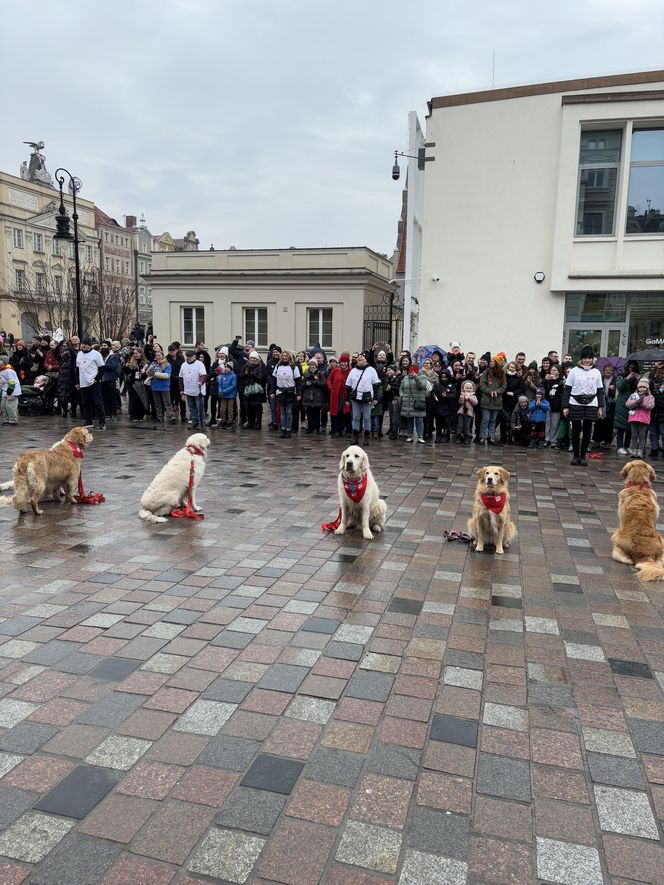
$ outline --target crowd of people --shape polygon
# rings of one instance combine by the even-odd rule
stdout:
[[[33,337],[30,347],[20,338],[8,354],[0,354],[1,415],[4,425],[18,422],[17,398],[26,384],[50,389],[60,415],[76,417],[78,410],[88,425],[97,419],[99,430],[127,415],[129,422],[188,423],[197,431],[205,426],[228,430],[262,430],[264,412],[270,429],[286,439],[301,431],[318,436],[325,432],[365,444],[384,438],[409,442],[551,447],[573,453],[572,463],[584,466],[589,448],[608,449],[615,442],[618,456],[644,457],[649,436],[651,458],[664,457],[664,363],[657,363],[647,376],[641,374],[639,364],[630,360],[618,375],[609,362],[599,372],[592,348],[584,348],[576,365],[569,353],[560,358],[556,350],[530,363],[522,351],[509,360],[505,353],[463,353],[459,342],[451,342],[448,351],[434,350],[417,362],[407,349],[395,355],[387,342],[379,342],[367,351],[328,356],[320,345],[296,352],[271,344],[263,358],[250,340],[243,344],[240,336],[210,353],[203,341],[186,350],[175,340],[165,350],[153,334],[134,335],[121,341],[102,340],[95,348],[88,337],[58,341],[49,336]]]

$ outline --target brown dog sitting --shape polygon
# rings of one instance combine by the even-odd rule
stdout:
[[[0,485],[0,489],[4,490],[14,488],[14,496],[0,498],[0,506],[13,506],[21,512],[27,512],[29,504],[38,516],[44,512],[39,507],[39,501],[45,493],[51,494],[54,501],[60,501],[61,488],[64,488],[66,501],[72,504],[76,503],[74,496],[81,469],[81,462],[85,448],[93,441],[93,436],[83,427],[76,427],[67,433],[63,439],[52,446],[51,450],[28,450],[18,457],[13,468],[13,480]]]
[[[612,536],[613,549],[612,554],[613,559],[619,562],[635,566],[641,579],[645,581],[660,580],[664,579],[664,540],[657,531],[656,524],[659,513],[657,497],[652,485],[656,478],[655,472],[651,466],[642,460],[637,459],[626,463],[620,474],[626,481],[625,486],[619,493],[618,511],[620,526]]]
[[[517,529],[511,519],[507,481],[510,475],[503,467],[490,465],[479,469],[472,515],[467,524],[468,530],[475,543],[475,549],[479,552],[483,552],[485,544],[495,544],[495,554],[504,554],[504,547],[508,549]]]

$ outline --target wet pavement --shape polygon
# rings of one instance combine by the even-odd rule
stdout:
[[[209,882],[356,885],[463,883],[664,883],[664,584],[640,585],[629,569],[609,559],[621,465],[613,455],[573,470],[566,454],[495,448],[489,458],[508,467],[519,537],[502,558],[441,540],[444,529],[466,530],[477,468],[488,461],[479,449],[373,441],[368,453],[388,507],[387,532],[367,543],[354,531],[342,538],[321,534],[320,523],[336,515],[336,470],[342,442],[303,435],[285,442],[263,433],[211,430],[210,465],[198,498],[207,518],[150,526],[137,519],[137,499],[157,470],[186,437],[186,429],[117,426],[97,436],[83,463],[84,487],[105,493],[107,503],[93,508],[46,504],[43,518],[0,508],[0,885],[126,885]],[[0,479],[8,478],[15,455],[28,446],[51,446],[71,423],[44,417],[2,431]]]

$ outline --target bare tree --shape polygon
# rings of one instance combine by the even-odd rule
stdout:
[[[129,283],[126,277],[105,273],[100,275],[98,271],[92,284],[89,301],[90,311],[88,322],[88,331],[100,340],[105,338],[119,339],[128,335],[135,318],[135,300],[136,292],[134,283]]]

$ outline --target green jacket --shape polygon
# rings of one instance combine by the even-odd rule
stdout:
[[[506,390],[506,384],[505,377],[503,374],[503,383],[497,387],[495,382],[492,386],[488,382],[488,368],[480,377],[479,381],[480,405],[482,409],[493,410],[501,410],[503,407],[503,395]],[[491,396],[492,391],[498,395],[495,398]]]
[[[636,389],[636,383],[632,384],[626,377],[619,377],[616,382],[616,401],[614,419],[614,429],[621,430],[626,430],[628,426],[628,417],[629,413],[626,407],[626,402],[629,397]]]
[[[427,386],[425,376],[419,373],[417,376],[409,375],[402,379],[399,391],[401,402],[401,415],[407,417],[424,417],[426,414],[426,400]]]

